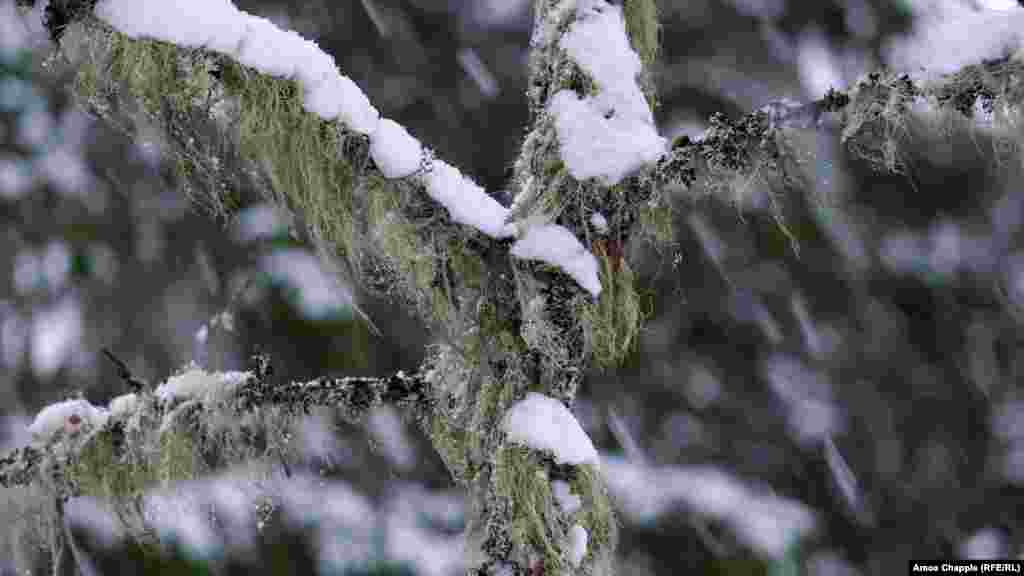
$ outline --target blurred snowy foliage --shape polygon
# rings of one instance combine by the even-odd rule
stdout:
[[[991,131],[957,126],[948,144],[924,138],[907,145],[918,154],[910,178],[879,175],[840,152],[815,166],[814,186],[833,203],[788,205],[803,252],[797,258],[764,212],[711,202],[678,214],[678,267],[659,261],[638,245],[638,274],[666,304],[646,329],[638,358],[622,370],[589,375],[576,410],[600,457],[631,545],[622,552],[621,574],[675,574],[681,564],[723,574],[764,573],[765,565],[740,563],[750,553],[786,562],[793,539],[805,539],[804,572],[824,576],[889,573],[908,557],[1024,555],[1024,535],[1017,512],[1024,503],[1024,440],[1020,353],[1024,276],[1020,164],[1004,163],[1000,174],[987,160],[1007,142]],[[4,437],[12,446],[27,442],[25,416],[65,396],[72,383],[115,416],[138,408],[109,367],[93,360],[100,344],[131,351],[127,361],[142,374],[165,376],[191,358],[197,334],[210,357],[237,368],[241,335],[262,327],[293,372],[307,376],[357,349],[359,337],[325,335],[331,323],[306,322],[349,303],[346,287],[292,241],[293,222],[253,202],[236,223],[236,238],[245,249],[216,252],[212,284],[197,271],[199,246],[216,246],[224,231],[189,214],[159,170],[158,142],[142,147],[84,133],[87,122],[52,89],[33,80],[23,45],[42,42],[41,3],[23,20],[10,2],[0,1],[0,208],[3,212],[0,305],[0,405],[17,413]],[[364,430],[341,429],[323,410],[296,431],[307,466],[291,477],[240,470],[151,490],[143,502],[165,550],[135,546],[120,539],[118,519],[97,500],[69,501],[67,517],[101,574],[161,561],[162,573],[193,573],[197,559],[253,573],[423,574],[444,572],[457,563],[464,518],[461,496],[382,479],[416,472],[419,441],[387,410],[373,415]],[[1021,9],[1012,2],[914,0],[825,3],[772,0],[659,2],[664,24],[655,119],[660,135],[700,134],[711,111],[745,112],[782,97],[818,97],[829,87],[843,88],[881,63],[934,72],[1020,50]],[[377,107],[487,190],[499,189],[525,119],[525,50],[531,24],[529,2],[366,1],[357,3],[243,4],[327,47],[353,80]],[[26,565],[47,554],[44,497],[5,488],[3,516],[18,514],[25,525],[3,541],[0,556]],[[399,317],[386,337],[402,342],[368,346],[374,372],[415,364],[423,340]],[[34,430],[73,432],[102,411],[77,398],[55,406]],[[551,485],[561,510],[581,505],[567,482]],[[417,146],[396,151],[396,174],[408,169]],[[627,437],[642,461],[614,456]],[[229,256],[245,262],[229,273],[220,266]],[[272,281],[251,290],[258,268]],[[294,306],[270,304],[276,290]],[[338,470],[367,476],[349,483]],[[216,299],[203,290],[224,283]]]

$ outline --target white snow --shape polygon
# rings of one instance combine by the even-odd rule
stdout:
[[[27,163],[20,161],[15,161],[12,157],[0,156],[0,198],[8,200],[16,200],[23,196],[31,187],[34,176]]]
[[[41,270],[48,288],[53,291],[59,291],[64,285],[70,272],[72,259],[71,253],[66,243],[59,240],[54,240],[49,242],[40,257]]]
[[[840,62],[825,36],[820,30],[814,29],[801,34],[797,47],[797,68],[805,96],[811,99],[818,99],[824,96],[830,88],[842,89],[846,87],[842,75]]]
[[[282,30],[268,20],[239,10],[229,0],[181,0],[174,2],[151,0],[100,0],[95,9],[96,16],[132,38],[150,38],[170,42],[183,47],[203,47],[234,57],[241,63],[273,76],[298,78],[304,87],[304,109],[327,120],[338,118],[351,129],[363,134],[372,134],[377,128],[379,114],[362,91],[352,80],[338,72],[333,58],[320,50],[316,43],[303,38],[294,32]]]
[[[515,227],[504,222],[509,211],[496,200],[485,193],[482,187],[463,175],[458,169],[440,160],[435,159],[432,164],[432,169],[420,177],[430,197],[444,206],[448,211],[453,221],[471,226],[493,238],[500,238],[512,236]]]
[[[132,412],[136,410],[139,401],[136,393],[129,393],[114,398],[109,402],[108,409],[111,416],[115,418],[123,418]]]
[[[991,10],[1012,10],[1019,7],[1019,3],[1015,0],[979,0],[982,7]]]
[[[169,540],[174,539],[179,541],[193,556],[204,559],[212,558],[224,548],[225,543],[218,532],[214,530],[209,521],[210,516],[205,491],[196,488],[197,482],[182,482],[173,485],[168,489],[149,492],[143,496],[143,515],[148,525],[154,528],[158,535]]]
[[[652,112],[636,80],[641,68],[639,56],[630,46],[621,7],[599,2],[588,2],[577,5],[578,17],[558,45],[592,77],[599,90],[597,95],[580,99],[573,91],[563,90],[552,96],[548,109],[553,116],[561,147],[561,153],[571,175],[578,180],[596,177],[613,186],[641,166],[655,161],[666,152],[666,140],[657,133]]]
[[[600,294],[602,289],[598,273],[598,263],[593,254],[587,251],[571,231],[560,225],[546,224],[530,226],[526,230],[525,235],[515,242],[510,251],[513,256],[521,259],[540,260],[548,264],[559,267],[572,277],[582,287],[592,294],[595,298]]]
[[[120,521],[113,508],[112,504],[91,496],[79,496],[70,498],[65,505],[64,512],[68,520],[74,525],[87,527],[91,536],[98,539],[101,546],[105,548],[113,548],[127,536],[124,523]],[[83,574],[89,573],[83,570]]]
[[[530,391],[525,398],[509,408],[502,421],[502,428],[512,442],[521,444],[533,449],[551,452],[557,462],[564,464],[579,465],[584,463],[598,465],[598,455],[591,441],[571,412],[559,400]]]
[[[371,436],[391,464],[400,470],[407,471],[411,470],[416,463],[415,452],[405,433],[403,422],[396,410],[392,406],[384,405],[373,409],[367,418],[366,425]]]
[[[305,41],[295,32],[282,30],[268,19],[243,13],[246,29],[237,52],[237,59],[240,64],[260,70],[269,75],[282,78],[295,78],[297,67],[302,66],[305,53]]]
[[[304,110],[319,115],[326,120],[338,118],[349,128],[359,133],[372,136],[378,126],[380,118],[379,113],[370,103],[364,92],[349,78],[338,73],[335,68],[334,74],[326,73],[301,71],[300,78],[307,74],[314,74],[313,78],[321,78],[321,84],[313,84],[304,80]],[[333,69],[333,59],[328,56]]]
[[[7,0],[0,0],[0,57],[4,57],[8,54],[20,49],[35,49],[49,45],[49,36],[43,25],[44,13],[47,2],[36,2],[30,11],[24,12],[16,7],[15,2]]]
[[[214,401],[224,397],[252,376],[252,372],[240,372],[236,371],[222,372],[207,372],[199,368],[191,368],[177,375],[171,377],[156,389],[156,396],[164,401],[178,399],[192,399],[204,401]]]
[[[671,511],[681,504],[698,513],[723,522],[747,545],[761,554],[776,558],[782,557],[791,542],[812,532],[815,527],[815,515],[800,502],[779,498],[768,492],[755,491],[733,476],[718,468],[707,466],[681,467],[653,467],[616,457],[604,457],[602,463],[609,490],[625,514],[640,522],[650,522]]]
[[[371,140],[370,151],[371,158],[386,178],[403,178],[411,175],[420,167],[423,151],[421,144],[404,127],[390,119],[381,119],[377,129]]]
[[[578,567],[586,554],[588,541],[588,531],[579,524],[575,524],[570,530],[569,536],[571,545],[569,560],[573,567]]]
[[[403,486],[388,502],[384,522],[387,543],[386,554],[390,559],[408,563],[415,569],[415,573],[427,576],[446,576],[458,573],[465,573],[465,539],[463,533],[449,536],[424,527],[424,520],[445,524],[462,515],[460,499],[447,497],[442,494],[432,494],[416,485]]]
[[[1000,531],[990,527],[986,527],[975,532],[961,544],[959,557],[966,559],[979,560],[993,560],[1007,557],[1007,546],[1006,539]]]
[[[382,119],[365,94],[351,79],[339,73],[332,57],[294,32],[282,30],[266,19],[240,11],[229,0],[183,0],[175,3],[152,0],[100,0],[94,11],[99,18],[133,38],[144,37],[167,41],[186,47],[203,47],[235,57],[241,63],[273,76],[298,78],[304,88],[304,109],[328,121],[337,119],[354,131],[370,136],[372,158],[387,178],[410,177],[420,167],[423,147],[405,128],[388,119]],[[600,175],[613,183],[644,163],[656,160],[665,150],[665,140],[657,135],[649,107],[634,80],[640,65],[626,38],[621,8],[606,6],[603,14],[589,9],[604,2],[592,2],[576,7],[583,12],[562,45],[595,79],[601,89],[601,95],[581,101],[569,93],[553,99],[565,160],[578,180]],[[419,176],[429,196],[447,209],[453,221],[473,227],[494,239],[515,235],[517,226],[505,221],[510,211],[450,164],[435,159],[430,170]],[[517,243],[519,257],[538,259],[561,266],[595,296],[600,293],[596,260],[564,229],[540,226]],[[291,269],[277,257],[265,263],[282,272]],[[554,250],[541,250],[537,242],[554,240]]]
[[[565,482],[560,480],[556,480],[551,483],[552,492],[560,509],[567,515],[571,515],[581,507],[582,503],[581,498],[571,492],[571,486]]]
[[[608,185],[614,185],[643,165],[656,161],[665,152],[666,140],[658,135],[653,126],[622,117],[591,98],[581,100],[576,94],[568,90],[562,90],[554,95],[549,104],[549,112],[554,116],[556,131],[559,137],[561,154],[570,174],[577,180],[598,178]]]
[[[240,11],[228,0],[179,0],[172,2],[133,0],[101,0],[96,6],[94,12],[97,17],[132,38],[148,37],[166,41],[185,47],[204,47],[227,54],[234,54],[246,32],[246,23]]]
[[[898,71],[917,72],[923,68],[927,76],[953,72],[966,65],[979,63],[985,59],[995,59],[1024,51],[1024,8],[1018,6],[1000,10],[973,11],[965,8],[953,9],[954,3],[949,3],[949,9],[943,13],[919,14],[911,36],[894,39],[884,49],[883,53],[889,66]]]
[[[27,33],[13,2],[6,2],[0,2],[0,55],[6,56],[5,52],[13,52],[23,46],[26,42]]]
[[[260,260],[261,269],[268,274],[276,281],[296,291],[298,309],[306,318],[319,319],[343,312],[349,309],[353,301],[351,293],[331,274],[323,267],[317,257],[301,249],[295,248],[282,248],[263,255]]]
[[[81,424],[73,425],[71,420],[72,416],[77,416],[83,423],[87,423],[95,428],[102,426],[106,421],[108,414],[104,409],[93,406],[85,399],[70,399],[47,406],[39,412],[28,429],[35,439],[42,441],[50,438],[61,428],[70,431],[71,426],[75,429],[81,428]]]
[[[79,344],[82,333],[82,324],[81,311],[77,301],[70,296],[64,298],[61,302],[36,314],[33,318],[31,329],[31,340],[30,355],[33,371],[40,378],[49,379],[69,360]]]
[[[608,224],[606,218],[599,212],[594,212],[591,217],[590,222],[593,227],[601,234],[604,234],[608,232]]]

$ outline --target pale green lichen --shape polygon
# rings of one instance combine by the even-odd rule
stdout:
[[[182,113],[209,97],[212,84],[209,73],[213,66],[213,60],[199,51],[185,51],[170,43],[151,40],[133,40],[122,34],[116,33],[110,35],[109,70],[113,78],[124,83],[132,95],[137,98],[147,112],[155,116],[161,114],[166,104],[176,112]]]
[[[541,564],[546,573],[559,574],[565,564],[565,559],[555,543],[565,540],[565,528],[558,523],[559,514],[550,486],[550,482],[544,468],[540,466],[536,455],[525,448],[513,445],[506,445],[500,449],[496,457],[494,496],[499,502],[506,502],[509,508],[507,530],[514,552],[521,556],[514,559],[525,565],[530,565],[531,555],[540,554],[540,560],[533,559],[534,565]]]
[[[455,420],[442,410],[437,410],[431,415],[428,427],[426,431],[431,440],[431,444],[441,457],[447,468],[457,482],[464,484],[472,481],[475,471],[471,460],[468,456],[467,444],[470,433],[457,427]]]
[[[432,294],[431,288],[436,272],[436,256],[431,247],[419,243],[415,227],[398,210],[387,213],[375,230],[381,249],[391,263],[398,271],[405,284],[405,289],[409,295]],[[430,302],[431,309],[436,302]]]
[[[575,521],[580,523],[587,531],[589,536],[587,553],[584,559],[584,566],[602,564],[608,560],[607,556],[613,554],[618,542],[618,526],[615,519],[612,503],[599,470],[592,465],[586,464],[575,468],[575,473],[570,482],[571,492],[581,497],[582,507],[574,516]]]
[[[657,6],[654,0],[625,0],[624,5],[624,17],[626,24],[627,33],[633,48],[640,57],[643,68],[639,79],[642,90],[650,106],[655,109],[658,105],[656,86],[652,78],[651,71],[656,61],[659,49],[661,27],[658,16]]]
[[[225,58],[222,64],[221,74],[228,93],[239,98],[241,115],[238,122],[238,135],[241,152],[264,168],[270,179],[274,193],[303,217],[309,226],[315,228],[323,239],[336,249],[339,255],[352,261],[356,237],[352,211],[353,172],[349,163],[338,154],[343,136],[335,125],[305,111],[302,105],[302,87],[297,81],[273,78],[256,73]]]
[[[675,238],[675,232],[672,206],[668,203],[645,203],[637,207],[641,234],[659,246],[671,245]]]
[[[594,242],[595,254],[599,260],[601,269],[600,274],[603,289],[600,298],[595,302],[582,300],[577,313],[581,320],[588,348],[597,366],[604,368],[619,366],[635,348],[640,328],[644,320],[632,270],[621,255],[609,255],[606,241],[601,240]]]
[[[644,66],[649,67],[654,64],[659,50],[659,41],[660,25],[658,17],[657,5],[654,0],[625,0],[624,5],[624,17],[628,34],[633,48],[639,55]]]

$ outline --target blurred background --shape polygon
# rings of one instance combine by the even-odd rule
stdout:
[[[910,557],[1024,556],[1024,419],[1021,311],[1024,304],[1020,127],[1009,135],[979,121],[956,124],[945,141],[907,133],[907,175],[882,174],[842,149],[837,135],[821,136],[809,178],[827,209],[808,198],[790,199],[790,223],[801,249],[796,255],[765,209],[709,199],[677,202],[675,247],[658,252],[637,238],[628,249],[642,288],[657,298],[636,354],[622,368],[588,374],[575,410],[600,451],[621,518],[620,573],[634,575],[795,573],[837,575],[897,573]],[[57,81],[41,77],[23,51],[47,46],[38,4],[28,13],[0,2],[0,446],[24,445],[31,417],[46,404],[79,394],[101,406],[126,390],[100,348],[109,348],[139,377],[159,382],[189,362],[217,371],[242,369],[251,353],[268,350],[281,377],[298,380],[324,375],[380,375],[417,368],[431,337],[411,313],[340,281],[293,232],[289,219],[255,202],[231,222],[221,222],[186,202],[155,129],[132,140],[78,113]],[[527,126],[526,65],[532,21],[528,0],[386,0],[281,2],[244,0],[238,6],[317,41],[380,110],[494,194],[501,192]],[[863,73],[887,63],[910,68],[929,52],[924,28],[983,16],[990,23],[1021,16],[1016,3],[957,0],[659,0],[662,25],[656,120],[663,136],[700,135],[713,111],[737,117],[779,99],[819,99],[831,85],[844,90]],[[456,539],[464,518],[460,494],[421,434],[388,409],[374,413],[364,426],[349,426],[327,409],[312,417],[302,436],[332,479],[342,523],[354,510],[403,519],[413,505],[442,540],[415,540],[428,549]],[[342,565],[348,544],[324,542],[305,548],[313,566]],[[450,566],[440,559],[405,558],[378,573],[442,573]],[[5,543],[10,564],[26,561],[26,538],[11,533]],[[986,30],[963,26],[943,40],[957,47]],[[717,504],[699,501],[711,486]],[[789,533],[800,537],[799,550],[788,547]],[[6,514],[19,513],[8,492]]]

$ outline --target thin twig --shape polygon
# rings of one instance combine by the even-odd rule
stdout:
[[[101,350],[106,357],[114,364],[118,371],[119,376],[128,386],[131,391],[135,393],[140,393],[144,390],[149,388],[148,382],[134,377],[127,364],[118,358],[108,349],[104,347]]]

